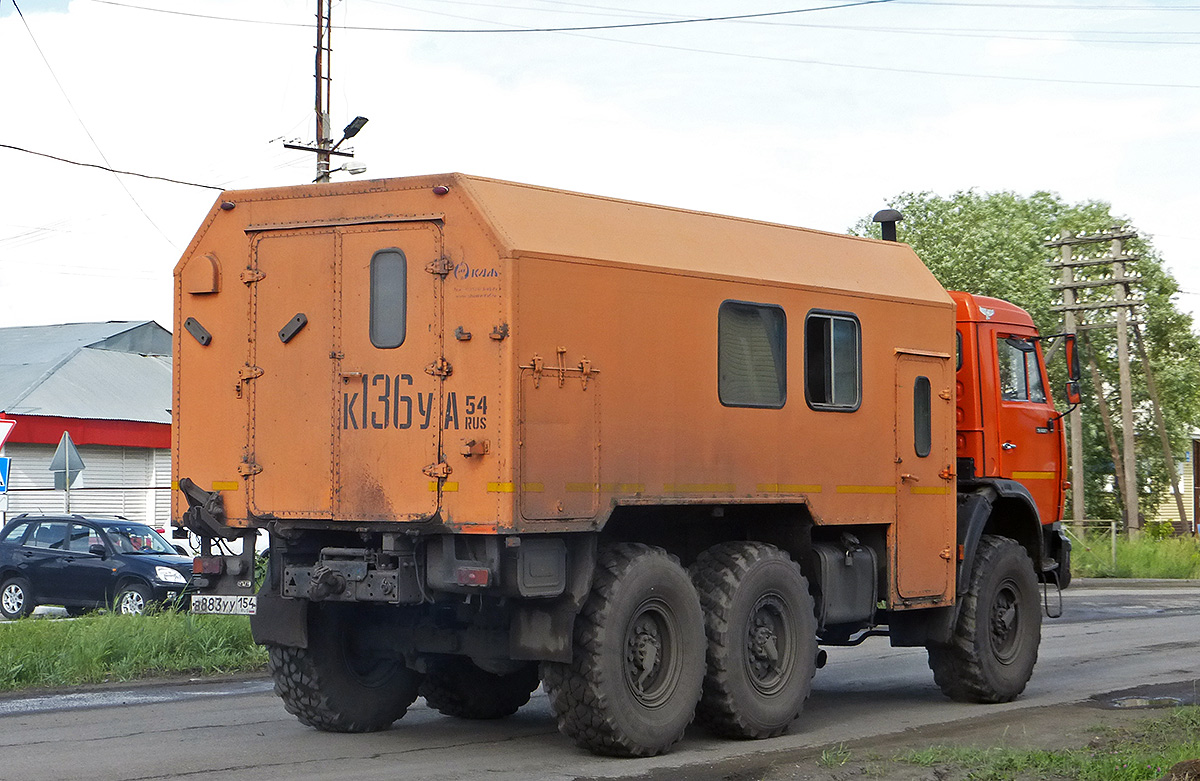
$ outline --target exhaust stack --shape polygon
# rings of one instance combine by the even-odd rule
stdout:
[[[902,221],[903,217],[899,211],[892,209],[885,209],[877,212],[873,218],[873,222],[881,223],[882,240],[896,242],[897,240],[897,230],[896,226],[897,222]]]

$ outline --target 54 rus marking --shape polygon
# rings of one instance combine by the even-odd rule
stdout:
[[[408,374],[390,375],[384,374],[362,375],[361,389],[343,392],[342,430],[361,430],[410,429],[415,425],[421,430],[429,429],[433,422],[435,401],[433,392],[412,393],[413,377]],[[487,395],[465,395],[462,404],[462,415],[457,392],[448,392],[445,398],[445,407],[441,422],[442,429],[453,430],[465,429],[478,430],[486,429]]]

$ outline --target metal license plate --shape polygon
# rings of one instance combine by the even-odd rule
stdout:
[[[191,600],[191,614],[247,615],[254,615],[256,611],[256,596],[252,595],[237,596],[219,595],[192,595]]]

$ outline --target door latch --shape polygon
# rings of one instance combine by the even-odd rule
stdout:
[[[444,357],[440,357],[439,359],[425,368],[426,373],[436,377],[446,377],[452,374],[453,369],[451,365]]]
[[[442,462],[432,464],[423,468],[422,472],[429,477],[437,479],[445,479],[452,473],[452,469],[448,463]]]

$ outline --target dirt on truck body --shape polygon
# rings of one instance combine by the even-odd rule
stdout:
[[[693,718],[730,737],[759,738],[781,734],[800,712],[826,645],[855,643],[885,630],[894,645],[927,646],[936,681],[951,698],[996,702],[1016,698],[1032,673],[1040,634],[1038,582],[1064,579],[1068,546],[1058,529],[1063,499],[1063,429],[1048,392],[1040,339],[1027,313],[1002,301],[945,291],[905,245],[452,174],[355,183],[225,192],[176,266],[173,457],[175,521],[204,541],[196,565],[194,611],[249,613],[288,711],[318,730],[365,731],[391,726],[419,694],[444,714],[494,719],[514,713],[543,682],[563,733],[595,752],[636,757],[669,750]],[[253,590],[253,538],[260,529],[271,535],[266,584]],[[241,538],[243,554],[221,554],[217,544]]]

